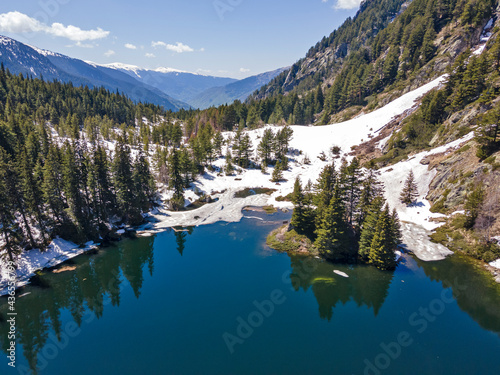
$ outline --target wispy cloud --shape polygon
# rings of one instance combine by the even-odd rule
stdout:
[[[114,55],[115,55],[115,51],[114,51],[110,49],[111,50],[109,50],[103,54],[107,57],[110,57]]]
[[[239,70],[241,73],[245,73],[250,72],[250,69],[242,68],[239,69]]]
[[[151,53],[147,53],[146,52],[145,57],[150,58],[154,58],[157,57],[153,54]]]
[[[152,47],[156,48],[161,47],[166,49],[177,53],[192,52],[195,50],[189,46],[182,43],[178,42],[175,44],[168,44],[164,42],[160,41],[156,41],[158,42],[153,42],[151,43]]]
[[[51,35],[68,39],[75,42],[80,42],[105,38],[111,33],[100,28],[92,30],[82,30],[81,28],[71,25],[66,26],[60,23],[54,23],[50,26],[17,11],[0,14],[0,31],[16,33],[23,33],[42,32]]]
[[[353,9],[358,8],[362,0],[337,0],[337,1],[334,7],[336,9]]]
[[[134,45],[129,43],[127,43],[123,46],[125,46],[125,48],[135,50],[137,49],[137,46]]]

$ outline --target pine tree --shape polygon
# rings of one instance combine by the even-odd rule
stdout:
[[[48,241],[45,223],[45,219],[43,213],[43,196],[40,188],[41,184],[38,178],[34,174],[35,169],[33,165],[30,164],[30,159],[26,153],[26,149],[22,151],[20,161],[20,174],[22,183],[24,200],[25,201],[28,212],[35,217],[40,229],[42,237],[42,242]],[[41,166],[39,165],[38,171],[41,172]]]
[[[182,177],[180,169],[180,158],[179,151],[173,148],[168,159],[169,175],[169,187],[173,192],[173,196],[171,200],[172,209],[177,211],[184,207],[184,180]]]
[[[370,204],[366,213],[366,218],[362,226],[361,231],[359,245],[359,254],[360,258],[366,261],[368,260],[372,242],[376,231],[376,226],[384,204],[385,204],[383,197],[378,196]]]
[[[357,158],[353,158],[346,170],[346,175],[344,180],[345,184],[343,188],[345,192],[346,210],[346,214],[347,222],[352,225],[353,223],[353,219],[357,213],[356,211],[359,201],[361,193],[361,168],[359,162]]]
[[[328,207],[324,212],[320,220],[320,224],[316,231],[317,237],[314,244],[322,256],[334,261],[346,261],[351,260],[353,256],[352,247],[350,241],[347,225],[344,220],[345,214],[343,205],[340,196],[340,188],[337,182],[334,194]]]
[[[282,165],[280,159],[275,165],[275,166],[273,170],[271,181],[274,182],[280,182],[283,178]]]
[[[475,189],[467,194],[466,201],[464,205],[465,212],[466,218],[465,223],[465,227],[469,229],[474,227],[477,217],[478,217],[484,200],[485,192],[482,186],[479,184]]]
[[[112,164],[113,184],[115,188],[117,202],[119,210],[126,222],[133,224],[142,222],[142,218],[139,210],[136,204],[135,196],[136,194],[134,182],[131,157],[129,147],[124,142],[121,136],[116,145]]]
[[[156,193],[156,188],[154,178],[150,171],[149,163],[146,158],[144,154],[140,151],[137,157],[133,166],[133,177],[135,188],[137,205],[143,212],[147,212],[154,201]]]
[[[225,174],[228,176],[232,175],[234,172],[234,167],[232,161],[232,157],[230,151],[228,150],[225,158],[226,160],[224,170],[225,170]]]
[[[7,171],[8,167],[6,154],[3,148],[0,146],[0,223],[1,225],[0,230],[5,244],[4,247],[7,253],[8,259],[13,262],[15,257],[20,251],[21,249],[19,245],[20,241],[19,228],[16,221],[14,203],[9,195],[9,191],[7,181]]]
[[[381,196],[383,191],[382,185],[377,176],[376,171],[372,169],[368,169],[367,174],[362,183],[362,188],[357,210],[358,212],[356,219],[358,231],[360,231],[368,214],[370,211],[370,207],[374,201],[375,198]]]
[[[377,222],[373,238],[370,249],[369,258],[370,263],[383,270],[390,270],[395,269],[396,265],[394,249],[395,250],[393,229],[391,225],[391,218],[387,205],[386,208],[381,212]]]
[[[267,166],[271,164],[272,160],[272,155],[274,139],[274,135],[273,131],[269,128],[265,129],[260,143],[259,144],[257,150],[259,158],[260,157],[262,165]]]
[[[318,192],[315,198],[315,202],[317,207],[316,212],[317,212],[316,219],[316,226],[319,227],[324,212],[328,207],[333,196],[335,186],[337,177],[334,162],[324,167],[321,173],[315,186]]]
[[[404,204],[409,205],[413,203],[416,199],[418,196],[418,187],[416,183],[414,175],[412,170],[410,170],[410,171],[404,185],[402,192],[400,196],[400,201]]]
[[[213,138],[213,146],[215,153],[215,157],[218,158],[222,156],[222,147],[224,143],[224,138],[221,133],[222,132],[216,132]]]
[[[294,209],[291,220],[291,225],[293,226],[297,233],[307,235],[305,236],[311,237],[313,236],[315,227],[314,224],[314,217],[313,212],[305,195],[302,189],[301,181],[299,177],[297,177],[294,184],[294,190],[292,194],[292,202],[294,205]]]
[[[60,226],[62,224],[65,216],[64,209],[65,202],[64,201],[62,191],[62,180],[61,159],[57,148],[53,145],[51,145],[43,168],[43,178],[42,189],[45,203],[46,201],[50,210],[56,221]]]

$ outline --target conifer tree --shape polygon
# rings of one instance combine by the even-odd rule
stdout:
[[[337,177],[334,162],[324,167],[318,179],[316,186],[318,193],[315,198],[315,202],[317,207],[316,212],[317,212],[316,219],[316,226],[319,227],[324,212],[329,205],[333,195]]]
[[[7,156],[3,148],[0,146],[0,225],[1,223],[0,230],[5,244],[4,246],[9,260],[13,262],[15,256],[21,251],[19,244],[20,240],[19,233],[19,228],[16,221],[14,203],[11,198],[9,192],[9,188],[7,182],[8,177],[7,172],[8,167]]]
[[[265,129],[260,143],[259,144],[257,150],[259,158],[260,157],[262,165],[267,166],[271,164],[274,139],[274,135],[273,131],[269,128]]]
[[[358,208],[358,213],[356,219],[358,231],[360,231],[368,214],[370,211],[370,207],[374,201],[375,198],[381,196],[383,191],[382,185],[377,176],[376,171],[372,169],[368,169],[367,174],[362,183],[362,187],[361,194],[359,199]]]
[[[356,211],[360,197],[361,193],[361,168],[358,159],[354,158],[346,169],[346,175],[344,179],[343,178],[345,185],[342,187],[345,192],[346,210],[346,214],[347,222],[352,225],[353,223],[353,219],[357,213]]]
[[[62,180],[61,159],[58,150],[55,145],[50,145],[48,154],[44,164],[42,189],[45,203],[46,201],[50,210],[50,211],[59,225],[63,223],[64,217],[64,201],[62,191]]]
[[[340,187],[337,182],[334,193],[329,205],[320,219],[320,224],[316,231],[317,236],[314,244],[322,256],[334,261],[345,261],[349,260],[353,257],[352,246],[350,242],[349,234],[347,225],[345,221],[345,214],[343,204],[340,195]]]
[[[314,217],[313,212],[305,195],[302,188],[301,182],[299,177],[297,177],[294,184],[294,190],[292,194],[292,203],[294,204],[294,208],[291,220],[291,225],[293,226],[297,233],[307,235],[305,236],[311,237],[313,236],[315,227],[314,224]]]
[[[361,231],[359,245],[359,254],[360,258],[367,262],[368,259],[372,243],[376,230],[376,226],[381,212],[384,204],[384,199],[378,195],[372,202],[369,206],[366,212],[366,218],[362,226]]]
[[[46,240],[47,231],[45,225],[45,220],[43,214],[43,197],[41,189],[40,190],[41,184],[34,175],[34,167],[31,163],[25,149],[20,155],[20,174],[22,183],[24,200],[25,200],[27,210],[31,215],[35,216],[37,222],[39,226],[42,237],[42,241],[45,242]],[[41,172],[41,167],[39,169]]]
[[[400,201],[405,204],[408,205],[412,204],[418,196],[418,187],[412,170],[410,170],[410,171],[404,185],[402,192],[400,196]]]
[[[215,154],[215,157],[218,158],[222,156],[222,147],[224,143],[224,139],[221,133],[222,132],[216,132],[213,138],[213,146]]]
[[[278,160],[273,170],[271,181],[274,182],[280,182],[283,178],[282,165],[280,160]]]
[[[173,148],[168,159],[169,175],[169,187],[173,192],[173,196],[171,200],[173,210],[181,210],[184,206],[184,180],[181,174],[180,167],[180,152]]]
[[[154,201],[156,188],[154,179],[150,171],[149,163],[146,158],[144,154],[140,151],[137,157],[133,166],[133,178],[135,186],[137,204],[140,209],[144,212],[148,211],[150,206]]]
[[[226,158],[225,164],[224,171],[225,169],[225,174],[228,176],[232,175],[234,172],[234,167],[232,161],[232,157],[230,152],[228,148],[226,155],[225,160]]]
[[[370,249],[369,258],[370,263],[383,270],[390,270],[395,269],[396,265],[394,249],[395,249],[393,228],[391,224],[391,218],[387,205],[386,208],[382,210],[378,219]]]
[[[124,142],[122,137],[120,137],[116,146],[112,164],[113,178],[113,184],[115,188],[117,203],[120,211],[126,221],[133,224],[141,222],[140,211],[137,206],[135,196],[136,193],[134,183],[131,157],[129,147]]]

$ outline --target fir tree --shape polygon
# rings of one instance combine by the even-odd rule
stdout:
[[[375,198],[369,206],[366,212],[366,218],[362,226],[361,231],[359,245],[359,254],[360,258],[367,262],[368,259],[372,243],[376,230],[376,226],[382,209],[384,204],[384,199],[380,196]]]
[[[387,206],[381,212],[376,225],[375,231],[371,245],[369,255],[369,260],[371,264],[383,270],[390,270],[395,269],[396,265],[394,249],[395,249],[393,228],[391,224],[392,220]]]
[[[328,207],[333,196],[335,186],[337,177],[334,162],[332,164],[325,166],[321,173],[315,186],[318,192],[315,198],[315,202],[317,207],[316,224],[319,227],[324,212]]]
[[[149,208],[154,201],[156,193],[156,188],[154,179],[150,171],[149,164],[145,156],[141,151],[137,157],[133,166],[133,177],[135,188],[137,205],[143,212],[147,212]]]
[[[409,205],[413,203],[416,199],[418,196],[418,187],[412,170],[410,170],[410,171],[404,185],[402,192],[400,196],[400,201],[404,204]]]
[[[213,138],[213,146],[215,153],[215,157],[218,158],[222,156],[222,147],[224,143],[224,139],[221,133],[222,132],[216,132]]]
[[[297,177],[294,184],[294,190],[292,194],[292,202],[294,205],[294,209],[291,220],[291,225],[293,226],[297,233],[312,237],[314,233],[314,217],[313,212],[305,195],[302,188],[301,182],[299,177]]]
[[[316,231],[317,236],[314,244],[322,256],[334,261],[346,261],[351,260],[353,256],[352,247],[349,236],[347,224],[344,220],[345,214],[343,205],[340,196],[340,188],[337,184],[332,198],[328,207],[324,212],[320,220],[320,224]]]
[[[126,221],[133,224],[141,222],[142,218],[140,214],[135,197],[136,193],[133,176],[132,164],[129,147],[123,143],[123,139],[120,138],[115,148],[115,153],[112,165],[113,177],[113,181],[116,193],[117,202],[120,211]]]
[[[274,139],[274,134],[270,128],[265,129],[260,143],[259,144],[257,150],[259,158],[260,157],[262,165],[267,166],[271,164],[272,160],[272,155]]]
[[[225,169],[225,174],[228,176],[232,175],[234,172],[234,167],[232,161],[232,157],[230,152],[228,149],[225,159],[226,159],[225,164],[224,171]]]
[[[184,206],[184,180],[182,177],[180,169],[180,159],[179,150],[173,149],[168,159],[169,175],[169,187],[173,192],[173,196],[171,200],[172,208],[174,210],[181,210]]]
[[[0,222],[1,226],[0,229],[4,242],[4,247],[7,253],[8,259],[12,262],[14,261],[14,257],[19,253],[21,249],[19,245],[20,241],[19,230],[16,220],[14,203],[9,195],[9,190],[7,182],[7,173],[8,165],[6,153],[2,147],[0,147]]]
[[[274,182],[280,182],[283,178],[282,165],[280,159],[275,165],[275,166],[273,170],[271,181]]]

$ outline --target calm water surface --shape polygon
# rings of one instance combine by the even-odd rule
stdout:
[[[41,287],[27,287],[18,294],[30,293],[17,300],[18,320],[17,369],[7,368],[6,352],[7,348],[6,299],[0,299],[0,343],[3,350],[0,360],[0,374],[45,374],[56,375],[121,374],[292,374],[500,374],[500,288],[490,278],[458,255],[441,262],[424,263],[407,254],[395,272],[383,272],[371,267],[333,265],[320,260],[280,254],[264,246],[266,235],[289,216],[279,213],[273,215],[257,214],[261,219],[244,219],[239,223],[222,223],[194,228],[187,232],[165,232],[152,237],[123,241],[94,255],[81,256],[64,265],[76,269],[57,274],[47,273],[40,278]],[[335,274],[334,269],[346,272],[349,279]]]

